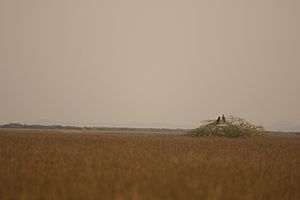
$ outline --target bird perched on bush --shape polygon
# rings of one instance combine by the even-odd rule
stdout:
[[[225,117],[223,113],[222,118],[223,123],[225,123]]]
[[[216,122],[217,122],[218,125],[220,121],[220,116],[218,117]]]

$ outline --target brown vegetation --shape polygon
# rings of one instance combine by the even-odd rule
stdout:
[[[51,199],[167,199],[283,199],[291,200],[300,198],[300,137],[267,137],[255,139],[198,138],[192,137],[187,137],[182,134],[157,134],[103,133],[72,131],[57,131],[0,129],[0,199],[22,199],[26,200]]]

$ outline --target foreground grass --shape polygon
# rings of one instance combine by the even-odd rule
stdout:
[[[0,129],[0,199],[22,199],[26,200],[51,199],[223,199],[300,199],[300,137],[270,137],[255,139],[196,138],[186,137],[182,135],[144,134],[104,134],[73,132],[66,132],[35,130],[10,130]]]

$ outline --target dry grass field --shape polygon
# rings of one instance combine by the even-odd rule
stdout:
[[[268,199],[293,200],[300,199],[300,137],[268,137],[256,139],[195,138],[185,136],[181,134],[141,134],[126,132],[122,133],[106,132],[99,133],[93,132],[32,130],[12,129],[0,129],[0,199],[41,200],[78,199],[82,200],[97,199],[117,200],[126,199],[162,199],[166,200],[187,199],[218,199],[223,200],[230,199]]]

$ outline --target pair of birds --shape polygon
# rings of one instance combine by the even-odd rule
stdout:
[[[222,122],[225,123],[225,117],[223,113],[222,118]],[[220,120],[221,120],[220,115],[217,119],[217,124],[219,124]]]

